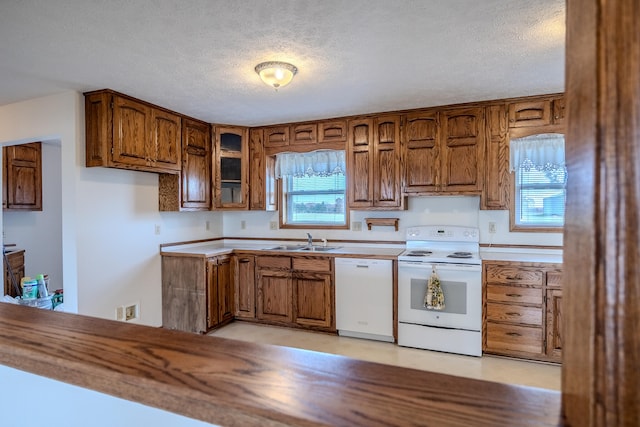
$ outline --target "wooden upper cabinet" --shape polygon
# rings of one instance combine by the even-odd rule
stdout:
[[[233,126],[215,126],[215,161],[214,165],[215,177],[214,208],[219,209],[248,209],[248,169],[249,159],[248,128]]]
[[[302,123],[300,124],[294,124],[290,126],[291,140],[291,145],[302,145],[317,144],[317,123]]]
[[[536,99],[516,102],[509,104],[509,127],[515,127],[542,126],[551,124],[551,103],[549,99]]]
[[[404,192],[409,193],[432,192],[437,191],[438,187],[440,167],[440,155],[438,110],[430,110],[406,115],[404,125],[404,163],[405,183]]]
[[[374,156],[373,149],[373,119],[358,119],[349,122],[348,143],[347,151],[348,171],[348,199],[349,207],[355,209],[369,208],[373,206],[373,160]]]
[[[181,116],[161,108],[109,90],[85,93],[86,143],[86,167],[98,166],[129,169],[152,172],[179,173],[181,169]]]
[[[482,189],[484,160],[485,134],[484,108],[480,107],[446,110],[442,112],[442,151],[441,155],[442,165],[441,169],[442,177],[441,185],[444,191],[467,192],[478,192]]]
[[[263,136],[264,132],[262,128],[253,128],[249,130],[249,210],[266,210],[266,173],[265,154],[263,142]]]
[[[211,126],[206,123],[188,119],[184,119],[182,131],[182,172],[181,207],[208,210],[211,208],[211,170],[212,162],[211,158],[212,152]]]
[[[347,124],[346,120],[332,120],[318,123],[318,141],[320,144],[327,143],[339,142],[343,142],[343,143],[347,141]]]
[[[350,177],[348,181],[348,190],[349,207],[355,209],[384,209],[399,210],[405,208],[404,198],[401,192],[400,159],[400,116],[392,115],[373,118],[350,120],[349,125],[347,155]]]
[[[14,210],[21,211],[42,211],[42,146],[40,142],[24,144],[3,147],[3,210],[8,211]]]
[[[271,126],[263,128],[264,136],[263,134],[264,148],[284,147],[288,146],[290,142],[290,127],[287,125],[283,126]]]
[[[494,209],[509,210],[510,190],[509,159],[509,146],[507,108],[505,104],[497,104],[486,107],[486,125],[487,133],[485,155],[485,171],[484,184],[481,202],[482,209]]]

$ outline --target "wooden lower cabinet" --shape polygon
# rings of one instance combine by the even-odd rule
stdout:
[[[256,316],[256,303],[255,280],[255,256],[251,255],[233,255],[232,260],[233,266],[232,270],[234,290],[235,317],[239,318],[254,319]]]
[[[207,258],[201,257],[162,255],[162,323],[165,328],[198,333],[207,333],[211,328],[225,324],[232,320],[234,307],[233,298],[233,283],[231,279],[231,264],[229,255]]]
[[[6,252],[6,258],[13,274],[17,285],[19,286],[21,280],[25,275],[25,250],[16,250],[18,251]],[[6,263],[4,263],[4,295],[9,295],[13,297],[18,296],[9,273],[9,269]]]
[[[335,331],[335,296],[333,284],[333,271],[331,258],[311,257],[265,256],[258,256],[256,260],[257,296],[256,318],[262,321],[284,325],[331,331]]]
[[[561,350],[560,328],[561,266],[556,264],[486,261],[483,268],[484,288],[484,318],[485,322],[483,352],[536,360],[561,362]]]

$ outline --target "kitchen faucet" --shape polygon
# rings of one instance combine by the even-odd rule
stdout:
[[[313,239],[310,233],[306,233],[308,237],[308,244],[307,242],[308,247],[312,247],[313,245]]]

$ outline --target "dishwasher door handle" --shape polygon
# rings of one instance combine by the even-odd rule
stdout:
[[[369,265],[365,265],[359,264],[355,266],[358,268],[369,268]]]

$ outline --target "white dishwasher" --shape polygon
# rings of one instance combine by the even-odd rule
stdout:
[[[393,342],[393,273],[391,260],[348,258],[338,258],[335,261],[336,325],[339,335],[384,341]]]

